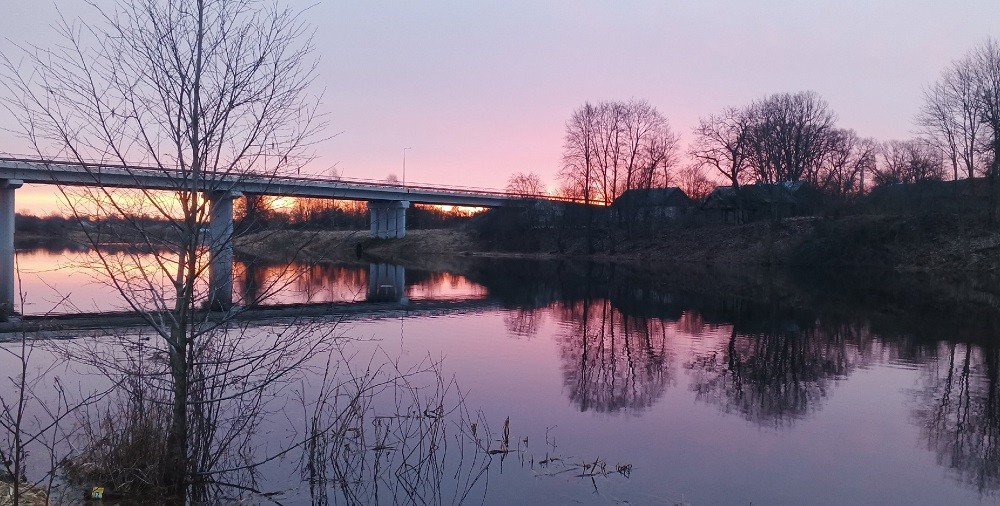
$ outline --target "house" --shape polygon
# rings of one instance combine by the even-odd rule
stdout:
[[[872,212],[894,214],[922,215],[940,213],[967,214],[984,213],[988,212],[991,200],[990,196],[992,191],[989,182],[986,178],[975,178],[950,181],[927,180],[909,183],[895,183],[876,187],[862,200],[862,206]]]
[[[701,209],[718,211],[723,222],[743,223],[767,218],[776,219],[794,215],[799,203],[784,184],[757,184],[738,187],[729,186],[717,187],[707,198]]]
[[[820,214],[827,208],[829,203],[826,195],[815,186],[804,181],[786,181],[779,184],[785,188],[795,201],[794,208],[792,214],[799,216],[808,216]]]
[[[675,220],[685,211],[692,206],[692,201],[681,189],[674,187],[667,188],[631,189],[622,193],[611,205],[612,212],[616,220],[644,223]]]

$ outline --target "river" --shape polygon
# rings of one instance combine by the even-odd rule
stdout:
[[[415,494],[428,494],[429,502],[505,504],[885,504],[979,504],[996,502],[1000,483],[1000,349],[995,315],[988,307],[971,310],[944,289],[927,293],[923,278],[880,279],[870,274],[700,271],[649,274],[637,269],[561,262],[463,260],[452,272],[433,272],[383,264],[291,265],[237,264],[235,288],[238,301],[265,297],[265,304],[392,302],[402,309],[315,325],[334,326],[344,341],[336,356],[341,360],[378,358],[401,368],[434,362],[436,376],[464,391],[463,411],[423,417],[448,419],[437,443],[451,442],[437,469],[426,471]],[[24,313],[34,315],[123,309],[122,301],[93,266],[92,251],[19,251],[20,290],[25,293]],[[305,458],[298,452],[269,463],[256,483],[261,490],[277,490],[280,504],[343,502],[349,486],[313,477],[313,487],[302,480]],[[370,470],[385,474],[382,492],[358,478],[355,501],[388,503],[404,466]],[[262,423],[262,434],[300,423],[303,410],[287,404],[283,415]],[[399,408],[397,404],[372,403],[383,416]],[[479,439],[478,448],[462,447],[462,439]],[[71,373],[87,378],[85,365]]]

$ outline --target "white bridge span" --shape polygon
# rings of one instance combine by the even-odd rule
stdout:
[[[25,185],[35,184],[171,191],[201,191],[211,202],[211,230],[210,297],[214,304],[226,309],[232,305],[232,266],[233,200],[243,196],[258,195],[367,201],[370,212],[370,235],[374,238],[403,238],[406,232],[406,210],[412,203],[482,207],[497,207],[522,198],[499,191],[472,188],[384,183],[374,181],[267,175],[239,172],[203,172],[196,178],[188,171],[165,168],[0,157],[0,283],[0,319],[11,312],[16,300],[14,281],[15,258],[14,241],[15,191]]]

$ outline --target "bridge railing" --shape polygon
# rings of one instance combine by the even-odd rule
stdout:
[[[273,183],[299,184],[346,185],[353,187],[384,189],[394,189],[404,193],[415,192],[433,192],[512,199],[533,199],[572,203],[586,203],[583,199],[542,194],[531,194],[515,193],[495,188],[423,183],[400,183],[362,178],[338,177],[324,177],[296,174],[273,174],[249,172],[236,174],[223,171],[204,171],[205,177],[221,179],[235,177],[246,179],[261,178]],[[0,163],[17,163],[64,167],[68,170],[90,170],[111,169],[125,171],[135,175],[144,174],[151,176],[184,177],[187,173],[182,169],[157,166],[131,165],[81,160],[32,158],[27,156],[0,156]]]

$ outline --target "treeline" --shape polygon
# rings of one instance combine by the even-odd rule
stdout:
[[[920,134],[908,139],[880,140],[858,134],[855,130],[839,125],[837,115],[820,95],[812,91],[773,94],[741,106],[731,106],[700,119],[684,151],[665,116],[645,100],[589,102],[575,110],[566,124],[559,188],[556,195],[608,205],[627,190],[678,186],[694,199],[704,198],[718,184],[734,186],[804,181],[827,195],[849,199],[892,184],[964,178],[987,178],[991,192],[991,221],[995,221],[998,200],[996,180],[1000,170],[1000,44],[989,39],[946,68],[939,80],[928,87],[916,124]],[[508,191],[520,195],[545,193],[536,175],[519,173],[511,177]]]
[[[243,230],[277,228],[343,230],[367,229],[370,225],[367,203],[358,201],[307,199],[293,199],[288,206],[271,197],[250,196],[237,200],[234,211],[235,224]],[[161,234],[169,233],[175,224],[168,218],[130,215],[116,216],[106,216],[96,219],[69,217],[57,214],[42,216],[18,213],[15,220],[15,228],[19,233],[57,238],[64,238],[74,231],[88,230],[97,231],[122,231],[136,228]],[[440,207],[417,204],[407,210],[407,228],[415,229],[447,228],[464,222],[474,215],[474,210],[463,208],[445,209]]]
[[[291,201],[290,205],[278,205],[276,198],[256,196],[245,199],[235,207],[235,218],[238,226],[254,228],[332,229],[356,230],[368,228],[370,224],[367,203],[360,201],[313,199],[298,198]],[[465,221],[472,216],[472,212],[461,208],[456,208],[449,210],[436,206],[416,204],[407,210],[407,229],[425,229],[449,227]]]

